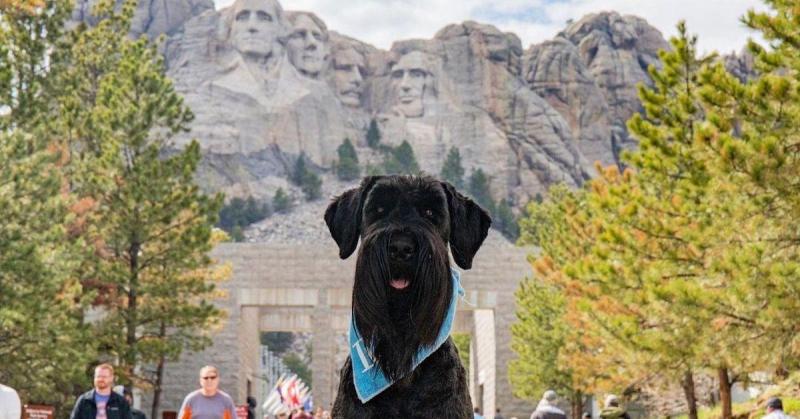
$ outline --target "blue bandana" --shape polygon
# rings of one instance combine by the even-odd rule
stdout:
[[[355,326],[355,322],[352,317],[349,335],[349,340],[351,351],[350,355],[353,371],[354,382],[357,394],[362,403],[367,402],[392,385],[393,381],[386,377],[372,358]],[[415,356],[412,368],[413,370],[442,345],[448,338],[453,325],[459,296],[464,296],[464,291],[460,284],[460,273],[451,267],[452,287],[453,291],[449,307],[435,342],[430,346],[423,346]]]

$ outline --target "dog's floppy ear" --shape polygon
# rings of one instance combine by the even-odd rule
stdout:
[[[492,220],[488,213],[471,199],[466,197],[460,193],[450,184],[446,182],[441,182],[447,197],[450,220],[450,236],[449,241],[453,257],[458,266],[464,269],[470,269],[473,258],[487,236]]]
[[[345,259],[351,255],[355,250],[359,239],[362,217],[363,202],[372,186],[382,176],[370,176],[363,179],[360,186],[349,190],[335,198],[328,207],[324,216],[325,221],[333,238],[339,247],[339,254],[341,259]]]

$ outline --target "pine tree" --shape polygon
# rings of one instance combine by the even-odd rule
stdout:
[[[271,214],[271,209],[267,203],[259,204],[253,196],[249,196],[244,204],[243,213],[245,225],[249,225],[264,219]]]
[[[516,217],[514,215],[508,200],[501,200],[497,207],[493,218],[496,220],[496,228],[502,232],[504,236],[510,240],[515,241],[519,236],[519,228]]]
[[[320,177],[315,173],[308,171],[303,179],[302,183],[301,188],[307,201],[312,201],[321,198],[321,189],[322,181]]]
[[[241,228],[259,221],[267,217],[271,214],[271,210],[268,204],[260,204],[250,195],[246,200],[238,197],[233,199],[220,210],[218,226],[233,236],[234,239],[241,237]],[[239,233],[235,233],[238,227]]]
[[[366,140],[369,147],[374,149],[379,147],[381,136],[376,120],[372,119],[370,122],[366,135]]]
[[[691,386],[692,370],[708,366],[705,353],[724,349],[711,345],[707,328],[709,316],[707,306],[713,299],[704,283],[708,276],[706,254],[714,245],[728,240],[715,233],[724,231],[724,217],[718,217],[718,203],[723,201],[715,194],[714,183],[724,179],[711,176],[708,153],[694,146],[694,133],[705,117],[699,102],[699,70],[709,60],[697,58],[695,38],[689,36],[682,22],[678,27],[679,35],[671,40],[672,51],[659,53],[664,67],[651,67],[652,87],[641,86],[639,91],[645,113],[634,115],[628,123],[630,134],[638,139],[640,147],[637,151],[623,153],[623,160],[632,168],[622,174],[616,167],[599,168],[600,177],[590,183],[591,193],[587,195],[587,203],[597,236],[592,250],[579,263],[570,263],[565,268],[577,273],[573,278],[586,286],[591,282],[602,284],[599,292],[587,292],[581,299],[584,305],[582,326],[596,339],[603,340],[608,356],[575,350],[573,361],[614,371],[612,365],[622,363],[628,368],[616,374],[628,374],[628,380],[645,377],[653,370],[665,371],[661,379],[681,383],[687,391]],[[695,412],[694,395],[687,392],[686,397],[691,412]],[[586,375],[597,374],[602,370],[589,368]]]
[[[464,186],[464,176],[465,172],[462,166],[461,157],[458,148],[452,147],[450,150],[442,167],[440,175],[441,179],[450,183],[459,190],[463,190]]]
[[[65,150],[47,128],[50,106],[48,92],[55,74],[50,68],[60,58],[50,53],[59,47],[63,23],[70,13],[70,4],[63,0],[34,5],[26,2],[7,5],[0,14],[0,146],[0,293],[0,381],[17,389],[24,402],[33,401],[54,405],[60,411],[67,410],[74,402],[74,386],[84,387],[90,383],[83,370],[95,355],[89,331],[81,321],[90,296],[82,294],[77,272],[84,255],[82,238],[73,235],[73,228],[79,222],[83,206],[64,187],[63,167],[66,155]]]
[[[384,169],[387,174],[414,175],[419,174],[420,170],[412,147],[406,140],[398,146],[385,155],[384,164]]]
[[[222,196],[209,197],[200,192],[193,179],[200,157],[200,146],[194,141],[184,148],[178,148],[169,140],[177,133],[184,132],[193,117],[164,74],[163,58],[146,39],[131,41],[127,36],[135,4],[127,1],[118,14],[111,3],[102,3],[99,23],[93,28],[80,27],[70,34],[68,56],[58,82],[63,88],[56,99],[58,117],[52,126],[69,132],[71,155],[68,173],[74,192],[95,203],[87,222],[86,234],[97,249],[90,274],[101,291],[106,316],[98,323],[95,340],[119,362],[119,375],[124,382],[136,385],[151,385],[155,388],[154,409],[158,408],[163,367],[154,372],[142,367],[175,359],[186,349],[198,350],[211,343],[205,331],[218,320],[221,312],[210,303],[215,294],[214,282],[225,275],[207,255],[216,242],[212,231],[222,204]]]
[[[321,196],[321,190],[322,180],[317,174],[307,168],[305,154],[301,153],[296,160],[295,165],[290,175],[290,181],[301,188],[307,201],[318,200]]]
[[[288,212],[291,208],[291,201],[289,197],[286,193],[283,188],[278,188],[276,192],[273,196],[272,205],[276,213],[284,213]]]
[[[575,328],[575,320],[581,320],[581,312],[575,312],[574,303],[582,287],[569,288],[573,283],[563,270],[572,261],[580,260],[590,255],[595,238],[591,229],[591,215],[586,213],[586,192],[582,190],[573,191],[562,185],[554,185],[549,192],[549,198],[541,203],[531,203],[526,210],[527,216],[520,221],[521,233],[519,244],[541,247],[541,255],[533,264],[534,278],[525,280],[515,294],[517,321],[512,327],[512,348],[520,358],[508,369],[516,395],[534,399],[539,397],[541,386],[551,386],[571,395],[571,402],[581,399],[580,395],[601,389],[606,380],[598,384],[598,378],[614,375],[615,369],[607,369],[601,374],[595,374],[594,364],[582,362],[580,355],[606,352],[602,341],[587,333],[587,327]],[[541,351],[541,357],[533,355]],[[573,410],[573,415],[580,411]]]
[[[407,141],[403,141],[394,151],[394,156],[404,174],[418,174],[420,170],[412,147]]]
[[[473,170],[472,174],[470,175],[467,187],[467,192],[478,204],[491,213],[495,213],[495,205],[491,194],[489,178],[482,169],[478,168]]]
[[[725,305],[732,304],[730,325],[741,328],[741,323],[746,323],[741,339],[753,336],[752,346],[758,346],[759,338],[768,338],[772,343],[759,345],[782,348],[777,352],[773,350],[763,370],[777,371],[779,376],[800,359],[797,336],[784,326],[793,323],[800,309],[797,299],[789,296],[795,287],[797,269],[800,263],[796,245],[800,236],[794,226],[800,210],[800,200],[796,185],[797,171],[800,166],[797,149],[800,112],[797,74],[800,69],[800,30],[797,23],[800,18],[800,11],[793,2],[766,0],[769,10],[761,12],[749,11],[742,20],[750,28],[759,31],[768,44],[764,46],[752,41],[748,44],[758,76],[744,82],[733,77],[720,65],[710,66],[701,75],[704,85],[702,98],[708,114],[708,122],[698,134],[698,140],[713,150],[725,174],[730,177],[737,191],[746,198],[731,211],[731,215],[740,219],[735,229],[738,248],[720,254],[716,260],[717,274],[726,279],[726,285],[732,287]],[[719,371],[720,382],[726,377],[736,376],[735,371]],[[775,311],[765,307],[781,307]]]
[[[302,186],[304,181],[306,178],[309,171],[308,171],[305,160],[306,160],[305,154],[301,153],[295,161],[294,168],[290,174],[289,179],[294,185],[298,186]]]
[[[512,341],[511,346],[517,356],[508,366],[508,372],[515,396],[532,401],[537,401],[546,390],[552,389],[565,396],[570,401],[572,418],[581,418],[584,397],[582,392],[573,388],[571,368],[559,359],[560,352],[565,345],[569,326],[564,320],[566,309],[566,301],[558,289],[541,283],[535,279],[528,278],[522,282],[515,294],[516,300],[516,314],[518,321],[511,326]]]
[[[341,180],[348,181],[357,179],[360,175],[360,171],[358,157],[355,149],[349,139],[347,137],[342,144],[337,148],[338,158],[336,169],[337,177]]]
[[[741,371],[756,365],[759,351],[741,347],[742,340],[753,337],[742,323],[730,328],[720,326],[737,321],[717,305],[729,299],[730,289],[720,288],[719,283],[737,284],[714,270],[717,260],[736,242],[731,235],[752,232],[751,224],[729,216],[732,208],[748,203],[729,192],[735,189],[726,176],[715,171],[714,155],[695,140],[706,116],[700,102],[700,72],[709,60],[696,58],[695,42],[680,24],[678,37],[671,39],[672,51],[660,53],[663,67],[650,69],[654,86],[639,88],[645,115],[635,115],[628,123],[631,134],[639,140],[640,150],[623,155],[630,169],[622,173],[615,167],[597,169],[600,175],[579,194],[568,194],[551,188],[549,202],[529,207],[529,217],[523,221],[522,241],[533,239],[542,247],[542,256],[533,264],[538,277],[546,284],[560,290],[567,299],[569,332],[559,355],[561,361],[572,367],[572,379],[588,391],[621,389],[649,377],[652,371],[662,371],[661,379],[679,381],[684,388],[691,415],[696,417],[692,379],[695,368],[711,368],[725,373],[722,394],[730,383],[728,369],[733,365]],[[729,403],[725,403],[723,415],[730,414]]]
[[[368,163],[365,168],[365,175],[368,176],[378,176],[387,174],[385,168],[387,162],[385,160],[383,166],[377,165],[373,165]]]

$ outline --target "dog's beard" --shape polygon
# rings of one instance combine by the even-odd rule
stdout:
[[[381,231],[370,233],[363,238],[361,250],[358,256],[353,294],[353,313],[357,329],[378,366],[388,378],[397,380],[407,375],[412,369],[414,357],[422,346],[431,346],[435,341],[447,312],[452,290],[449,262],[446,244],[437,236],[423,230],[406,229],[414,236],[419,249],[416,266],[408,288],[399,293],[389,287],[392,276],[388,247],[391,235]]]

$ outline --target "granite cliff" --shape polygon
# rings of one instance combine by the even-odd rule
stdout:
[[[346,137],[354,142],[362,164],[380,165],[381,154],[367,147],[364,135],[371,120],[376,120],[387,146],[409,141],[423,171],[437,174],[450,147],[458,147],[467,173],[479,168],[490,174],[494,199],[506,199],[518,209],[556,182],[577,186],[593,175],[595,160],[607,165],[618,163],[621,149],[635,146],[625,127],[625,121],[640,108],[635,86],[649,83],[647,66],[658,65],[657,53],[668,46],[661,33],[641,18],[608,12],[589,15],[569,25],[553,39],[525,48],[515,34],[502,32],[495,27],[471,21],[445,26],[431,39],[398,40],[386,51],[330,30],[314,13],[287,11],[275,0],[238,0],[227,8],[215,11],[211,0],[141,1],[132,24],[131,35],[165,36],[164,50],[169,75],[196,116],[191,133],[176,139],[178,145],[197,138],[205,156],[197,179],[207,191],[225,191],[230,196],[271,197],[279,187],[301,194],[286,180],[295,160],[302,152],[325,183],[332,181],[337,148]],[[90,8],[94,0],[79,1],[72,18],[91,22]]]

